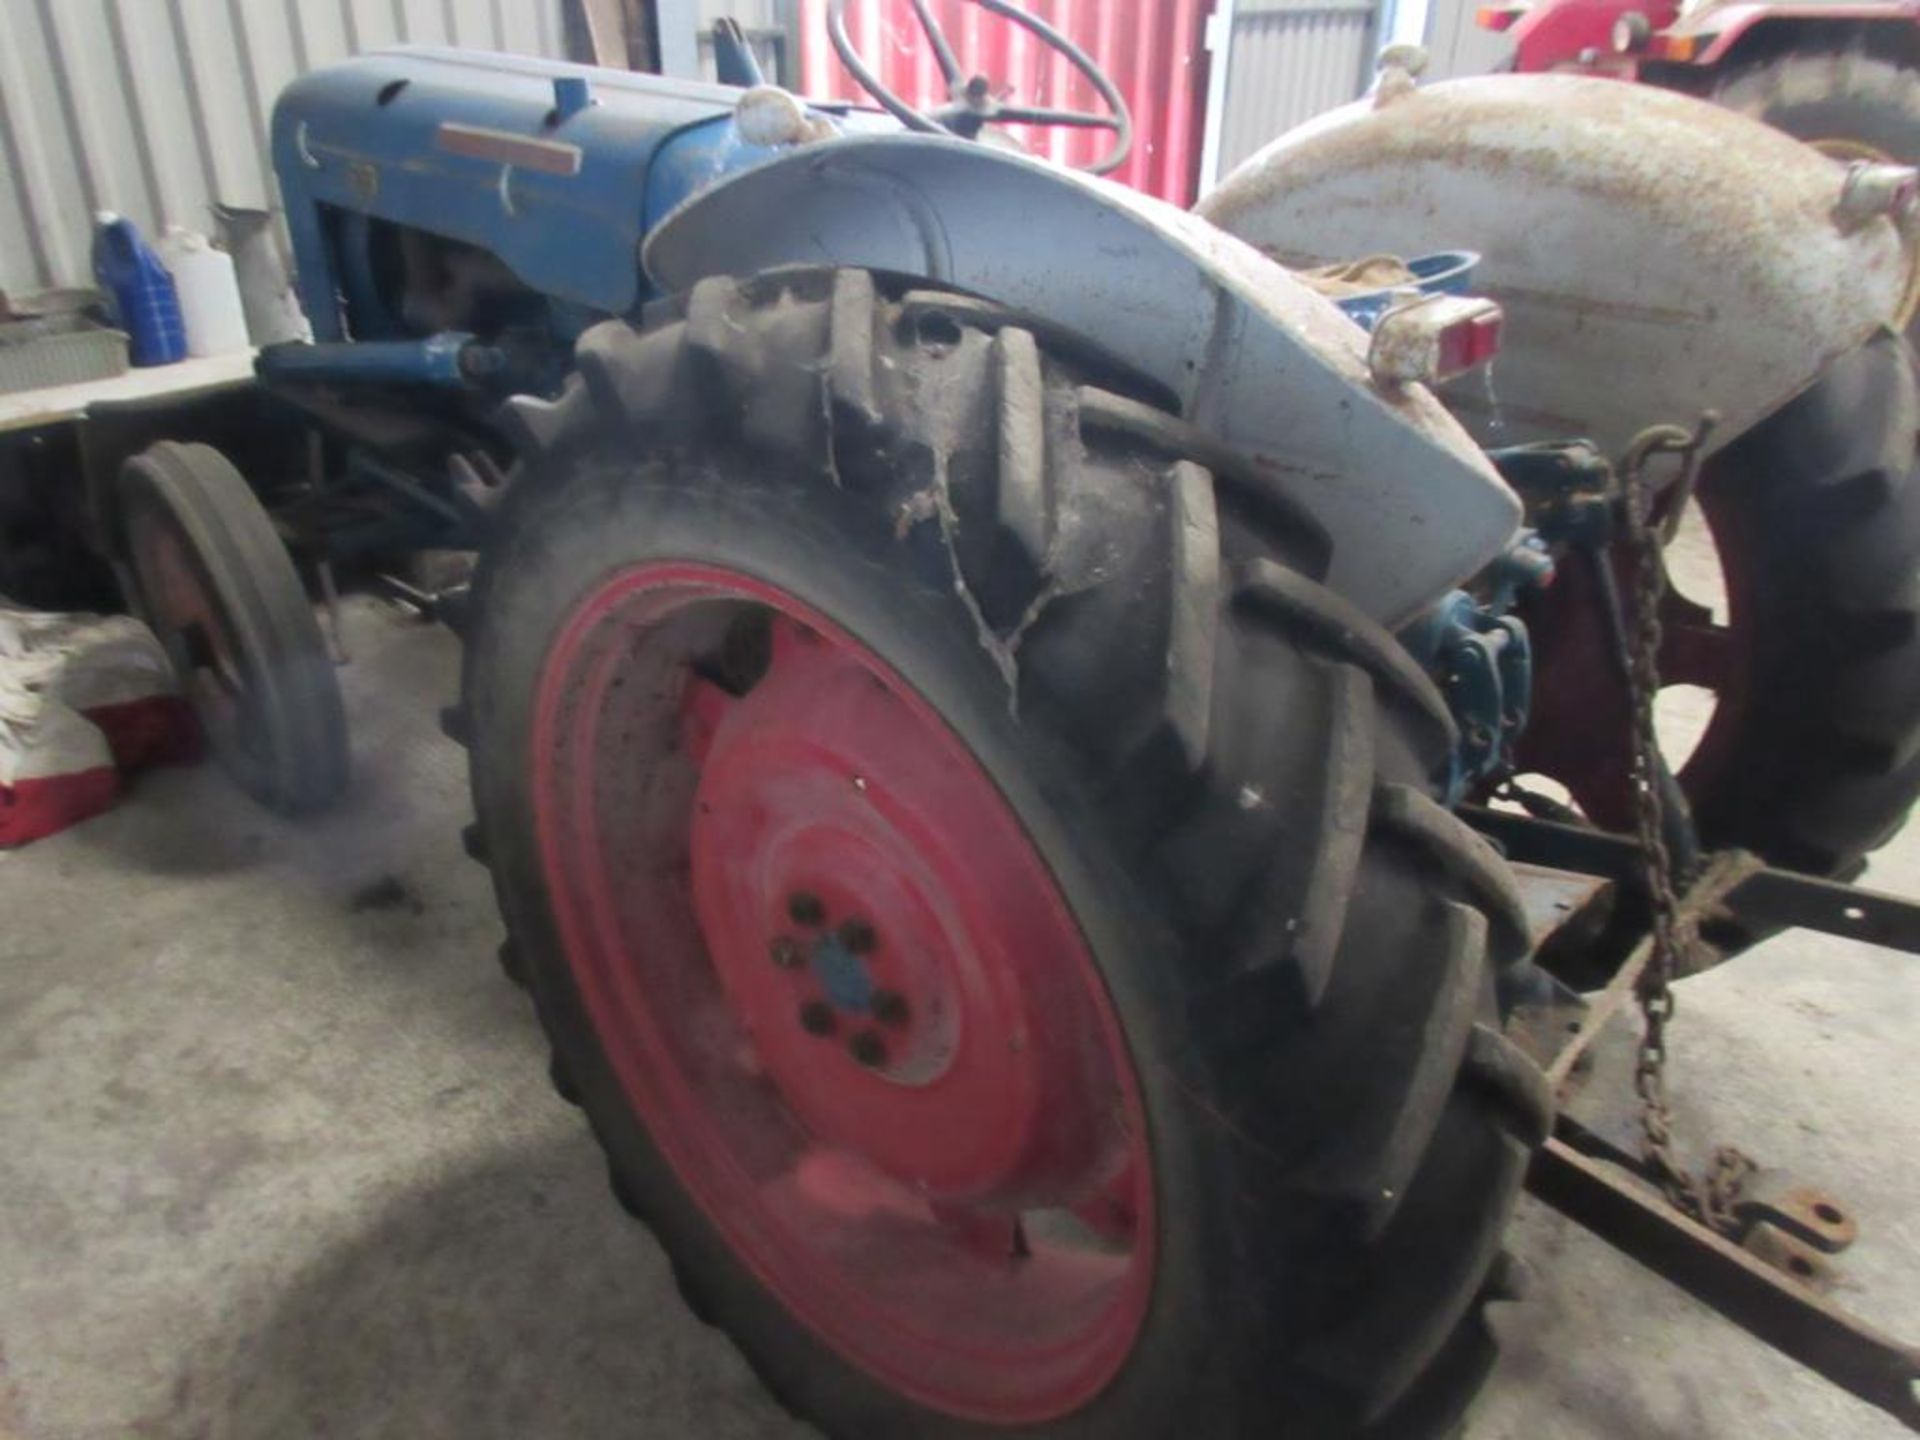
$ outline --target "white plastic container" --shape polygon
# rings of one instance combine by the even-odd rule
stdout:
[[[242,301],[232,257],[214,248],[206,236],[180,227],[168,227],[157,248],[163,262],[174,277],[190,356],[201,357],[247,349],[250,344]]]

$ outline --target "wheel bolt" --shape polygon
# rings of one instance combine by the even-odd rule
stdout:
[[[908,1017],[908,1006],[904,997],[897,992],[881,989],[874,991],[869,1000],[869,1010],[875,1019],[885,1025],[897,1027],[905,1023]]]
[[[839,926],[839,938],[847,950],[855,954],[863,954],[872,950],[876,942],[876,932],[870,923],[859,917],[851,917]]]
[[[800,1008],[799,1019],[802,1028],[811,1035],[822,1037],[830,1035],[835,1028],[835,1018],[833,1008],[825,1001],[813,1000],[804,1003]]]
[[[770,942],[769,949],[770,958],[778,968],[789,970],[798,968],[802,963],[804,958],[800,946],[792,937],[782,935],[776,937]]]
[[[824,907],[818,896],[810,892],[798,891],[789,896],[788,913],[794,922],[803,925],[812,926],[820,924],[824,918]]]
[[[862,1066],[876,1068],[885,1062],[887,1053],[885,1042],[876,1031],[868,1029],[856,1032],[849,1038],[848,1047],[849,1053]]]

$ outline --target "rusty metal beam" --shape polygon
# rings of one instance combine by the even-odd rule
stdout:
[[[1780,869],[1764,868],[1745,876],[1722,900],[1727,910],[1757,931],[1796,927],[1815,930],[1920,955],[1920,904],[1894,895]],[[1459,814],[1474,828],[1499,843],[1511,860],[1612,879],[1628,887],[1639,885],[1642,866],[1638,845],[1632,837],[1488,808],[1462,806]]]
[[[1463,804],[1457,813],[1473,828],[1498,843],[1510,859],[1609,878],[1624,884],[1640,885],[1644,868],[1637,842],[1631,836],[1615,834],[1587,826],[1558,823],[1507,810]]]
[[[1920,1432],[1920,1351],[1879,1332],[1734,1244],[1675,1210],[1664,1197],[1609,1163],[1580,1152],[1568,1138],[1580,1132],[1564,1123],[1535,1157],[1527,1187],[1538,1198],[1784,1354]]]
[[[1758,929],[1801,927],[1920,955],[1920,905],[1897,896],[1776,869],[1764,869],[1749,877],[1727,897],[1727,906],[1737,917]]]
[[[1547,1078],[1558,1094],[1563,1091],[1573,1074],[1578,1061],[1613,1017],[1624,1012],[1634,997],[1641,978],[1653,957],[1654,936],[1650,933],[1639,942],[1602,991],[1590,1003],[1575,1030],[1547,1068]],[[1682,899],[1679,914],[1684,929],[1753,879],[1758,860],[1745,852],[1730,851],[1715,855],[1699,878]]]

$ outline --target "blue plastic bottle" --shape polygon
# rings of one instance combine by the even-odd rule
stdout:
[[[96,281],[111,299],[118,325],[128,333],[130,358],[134,366],[151,366],[178,361],[187,355],[185,330],[173,278],[131,221],[106,210],[98,213],[92,256]]]

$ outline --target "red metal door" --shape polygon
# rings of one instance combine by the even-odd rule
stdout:
[[[1206,56],[1202,36],[1208,0],[1024,0],[1025,7],[1075,41],[1111,76],[1131,110],[1136,133],[1132,153],[1112,178],[1185,207],[1194,199],[1206,88]],[[964,68],[985,75],[1021,100],[1045,106],[1099,110],[1100,100],[1068,61],[1023,29],[961,0],[929,0]],[[852,0],[848,28],[855,45],[884,82],[906,101],[926,110],[947,100],[933,56],[906,0]],[[865,99],[832,50],[825,28],[826,0],[801,0],[801,93],[820,98]],[[1008,126],[1008,130],[1037,152],[1067,165],[1085,164],[1103,154],[1111,132]]]

